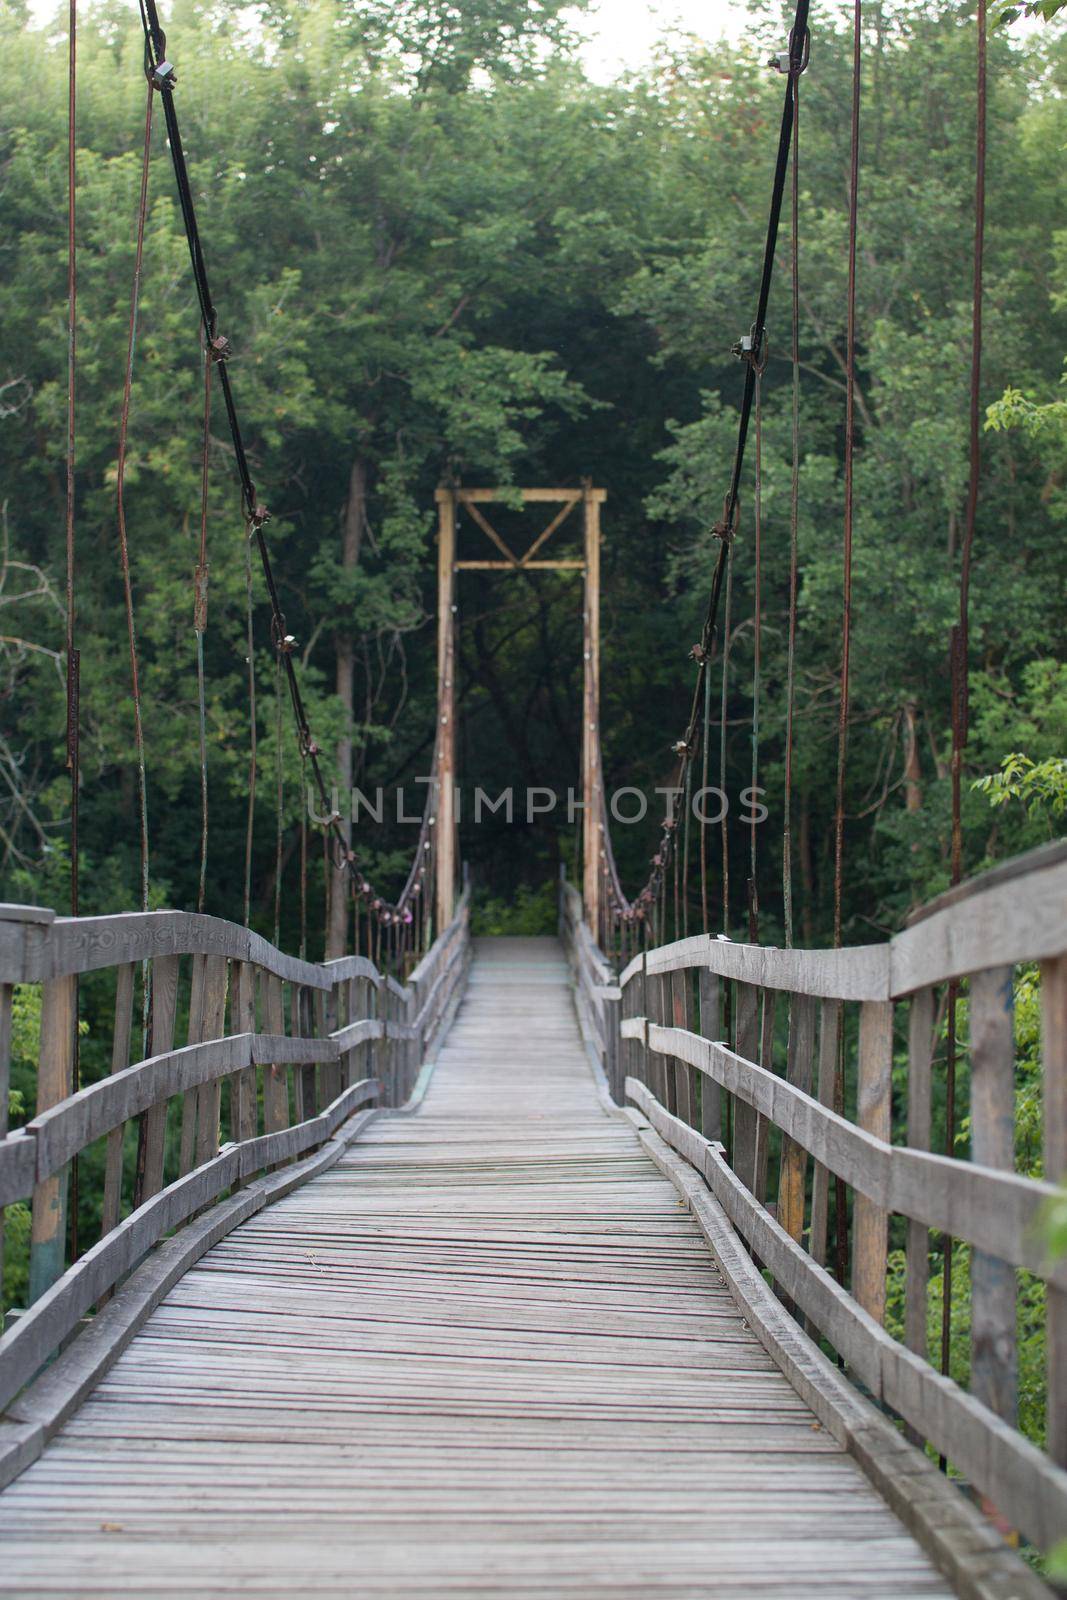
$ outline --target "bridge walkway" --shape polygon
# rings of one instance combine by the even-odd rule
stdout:
[[[554,939],[476,940],[472,979],[419,1113],[378,1117],[338,1165],[232,1232],[179,1283],[40,1460],[0,1497],[0,1570],[7,1595],[502,1596],[547,1600],[568,1596],[748,1596],[854,1600],[947,1595],[946,1584],[852,1460],[819,1425],[745,1325],[694,1223],[625,1120],[601,1105],[576,1024],[562,952]]]

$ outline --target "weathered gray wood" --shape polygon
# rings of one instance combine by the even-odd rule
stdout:
[[[257,1075],[252,1065],[236,1073],[231,1081],[231,1137],[236,1143],[256,1137],[258,1116]],[[239,962],[235,966],[233,977],[233,1025],[237,1033],[253,1035],[256,1031],[255,970],[249,962]]]
[[[842,1003],[831,999],[821,1001],[820,1009],[817,1084],[817,1099],[822,1106],[833,1109],[838,1057],[841,1045]],[[829,1172],[825,1165],[817,1161],[813,1168],[809,1249],[813,1259],[822,1264],[826,1259],[829,1205]]]
[[[0,982],[0,1301],[2,1301],[4,1270],[4,1250],[5,1218],[3,1144],[9,1130],[9,1100],[12,1030],[13,998],[13,985]]]
[[[786,1136],[782,1144],[777,1217],[784,1230],[798,1243],[804,1231],[807,1153],[802,1146]],[[815,1041],[815,1000],[810,996],[795,994],[790,1001],[787,1073],[787,1081],[803,1093],[809,1094],[812,1087]]]
[[[638,1135],[660,1169],[669,1175],[695,1214],[745,1316],[822,1423],[855,1454],[889,1500],[952,1573],[962,1595],[988,1598],[1000,1595],[1039,1600],[1045,1587],[1012,1556],[997,1531],[956,1493],[931,1462],[908,1446],[788,1319],[706,1192],[671,1156],[668,1148],[691,1138],[691,1132],[651,1102],[655,1123]],[[941,1428],[947,1413],[954,1433],[979,1469],[976,1475],[1015,1474],[1011,1498],[1024,1505],[1027,1489],[1037,1498],[1028,1508],[1029,1526],[1044,1530],[1034,1538],[1046,1540],[1063,1517],[1067,1476],[1048,1464],[1038,1450],[997,1420],[992,1421],[993,1447],[987,1458],[972,1448],[974,1427],[987,1415],[976,1401],[908,1352],[899,1348],[754,1200],[715,1149],[705,1145],[704,1159],[712,1192],[733,1225],[759,1242],[759,1253],[776,1262],[787,1277],[791,1261],[806,1295],[818,1284],[841,1309],[843,1334],[854,1342],[857,1331],[886,1353],[889,1373],[914,1375],[927,1384]]]
[[[702,967],[698,974],[699,997],[699,1031],[706,1038],[716,1040],[722,1039],[721,998],[721,979],[706,967]],[[719,1140],[722,1136],[722,1090],[714,1080],[704,1077],[701,1082],[701,1131],[705,1138]]]
[[[866,1001],[860,1007],[858,1063],[858,1126],[887,1145],[891,1136],[892,1049],[893,1008],[891,1003]],[[886,1209],[877,1205],[860,1188],[855,1195],[853,1222],[852,1278],[853,1292],[860,1305],[880,1322],[884,1322],[886,1293],[886,1266],[888,1250],[888,1217]]]
[[[674,1027],[688,1029],[690,1025],[691,1000],[690,977],[688,970],[680,969],[669,975],[667,980],[670,994],[670,1016]],[[674,1066],[675,1100],[679,1116],[692,1127],[696,1124],[696,1112],[694,1086],[694,1072],[688,1063],[678,1061]]]
[[[986,970],[971,976],[969,1005],[971,1146],[973,1160],[986,1167],[1014,1170],[1014,971],[1010,966]],[[1012,1423],[1016,1419],[1018,1394],[1016,1279],[1012,1266],[978,1249],[971,1257],[971,1391],[999,1416]]]
[[[750,986],[845,1000],[887,999],[889,992],[889,946],[882,945],[811,951],[742,944],[710,935],[700,935],[661,946],[648,952],[648,973],[662,974],[683,967],[707,967],[722,978],[735,980]],[[621,985],[629,981],[633,971],[633,962],[618,979]]]
[[[1049,1548],[1067,1522],[1067,1476],[1017,1431],[993,1416],[976,1398],[933,1370],[926,1361],[892,1339],[869,1313],[796,1243],[754,1198],[714,1148],[701,1140],[704,1176],[729,1219],[767,1267],[784,1293],[820,1329],[871,1393],[925,1433],[933,1445],[948,1458],[1040,1548]],[[684,1154],[698,1137],[658,1105],[639,1082],[630,1080],[626,1090],[663,1140]]]
[[[0,1207],[31,1196],[36,1179],[37,1161],[36,1140],[23,1129],[8,1134],[0,1144]]]
[[[204,1039],[204,1011],[207,956],[195,953],[192,958],[187,1037],[188,1044],[201,1043]],[[186,1175],[193,1168],[195,1153],[196,1118],[197,1095],[194,1088],[184,1090],[181,1106],[181,1122],[179,1164],[179,1175]]]
[[[197,1125],[195,1155],[197,1165],[202,1165],[218,1153],[220,1137],[221,1078],[213,1077],[202,1082],[197,1091]],[[219,1039],[225,1032],[225,1017],[228,982],[228,962],[225,956],[207,957],[204,986],[202,1039]]]
[[[288,1127],[290,1122],[288,1083],[288,1068],[280,1062],[273,1062],[263,1066],[263,1112],[264,1130],[266,1134],[276,1133]],[[263,1014],[269,1033],[280,1036],[285,1033],[284,1000],[281,978],[263,971],[260,978]]]
[[[1052,1184],[908,1148],[890,1146],[752,1062],[743,1060],[724,1046],[684,1032],[647,1024],[654,1049],[679,1055],[766,1116],[817,1159],[871,1201],[874,1208],[910,1216],[1044,1277],[1050,1283],[1067,1287],[1067,1261],[1049,1261],[1041,1233],[1041,1219],[1058,1192]],[[643,1018],[628,1025],[643,1029]]]
[[[117,970],[111,1069],[112,1074],[126,1070],[130,1062],[130,1035],[132,1022],[135,967],[126,963]],[[101,1233],[106,1234],[117,1224],[121,1212],[121,1192],[123,1172],[123,1149],[126,1123],[122,1120],[110,1129],[107,1138]]]
[[[917,990],[911,999],[909,1015],[907,1142],[914,1149],[929,1151],[931,1135],[932,1083],[935,993],[932,987]],[[905,1343],[914,1353],[926,1358],[928,1353],[927,1315],[928,1311],[929,1231],[921,1220],[909,1219],[907,1227],[906,1256]]]
[[[739,1098],[734,1104],[732,1161],[734,1169],[747,1188],[753,1191],[756,1180],[758,1110],[749,1099]],[[750,1061],[756,1061],[758,1048],[759,990],[750,984],[739,982],[734,985],[734,1048],[736,1055]]]
[[[768,1072],[774,1072],[775,1019],[777,1003],[777,991],[768,989],[761,992],[759,1063]],[[756,1147],[754,1171],[753,1194],[762,1202],[766,1201],[770,1126],[768,1119],[757,1113],[756,1126]]]
[[[66,1098],[72,1090],[75,1040],[77,987],[75,977],[68,976],[48,981],[43,985],[36,1109],[42,1111]],[[35,1185],[32,1204],[29,1295],[31,1302],[37,1301],[63,1273],[65,1249],[67,1174],[64,1170],[55,1172]]]
[[[1067,954],[1042,964],[1042,1034],[1044,1137],[1044,1162],[1046,1178],[1052,1183],[1067,1184]],[[1048,1399],[1047,1404],[1047,1448],[1052,1459],[1067,1468],[1067,1285],[1059,1284],[1047,1290],[1046,1319]]]
[[[1054,958],[1064,953],[1064,907],[1067,902],[1067,854],[1054,845],[982,874],[918,914],[890,943],[890,993],[901,996],[925,985],[942,983],[986,968]]]
[[[164,1183],[164,1172],[168,1099],[159,1094],[142,1113],[139,1135],[138,1164],[134,1196],[135,1208],[160,1191]],[[154,1056],[166,1055],[173,1047],[176,1016],[180,958],[175,955],[158,956],[152,963],[151,977],[152,991],[152,1025],[150,1047]]]

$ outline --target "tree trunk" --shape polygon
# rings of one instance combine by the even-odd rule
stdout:
[[[915,812],[922,809],[921,771],[916,730],[916,705],[912,702],[907,702],[903,709],[904,731],[904,751],[905,803],[907,812]]]
[[[337,775],[341,826],[346,842],[351,843],[351,795],[353,780],[353,750],[351,732],[354,719],[355,660],[355,629],[344,625],[335,638],[336,692],[344,709],[345,721],[337,752]],[[358,567],[366,515],[366,462],[358,456],[352,464],[342,532],[342,568],[348,573]],[[350,896],[346,871],[332,865],[330,888],[326,959],[337,959],[346,953]]]

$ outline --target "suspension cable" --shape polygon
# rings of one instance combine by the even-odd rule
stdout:
[[[135,344],[142,274],[153,114],[153,88],[148,85],[136,233],[135,256],[119,433],[117,467],[117,511],[121,570],[123,582],[128,637],[137,770],[140,837],[140,861],[141,909],[147,912],[149,896],[149,851],[145,751],[134,611],[130,571],[125,506],[125,477]]]
[[[800,79],[792,78],[794,104],[791,183],[791,230],[790,253],[791,303],[791,459],[789,597],[788,607],[783,822],[783,910],[785,947],[793,945],[792,846],[793,731],[795,699],[795,668],[798,592],[799,469],[800,461],[799,396],[799,117]]]
[[[951,883],[958,884],[962,874],[962,832],[961,799],[962,766],[968,733],[969,588],[981,469],[980,391],[981,387],[987,120],[986,0],[978,0],[977,15],[975,221],[973,254],[972,333],[969,405],[969,478],[959,586],[959,619],[952,632],[950,654],[952,706],[951,809]],[[947,995],[945,1153],[952,1156],[955,1145],[955,1106],[959,983],[951,982]],[[946,1234],[943,1241],[943,1283],[940,1351],[941,1373],[949,1375],[951,1358],[953,1259],[953,1238]],[[948,1469],[944,1456],[940,1462],[943,1471]]]
[[[293,661],[294,639],[289,635],[264,531],[270,514],[257,495],[240,426],[228,365],[230,341],[219,332],[217,311],[212,297],[189,173],[174,98],[176,71],[166,55],[166,39],[155,0],[138,0],[145,43],[145,66],[151,90],[160,94],[180,206],[207,349],[216,366],[234,452],[249,535],[258,552],[271,610],[271,636],[280,671],[284,674],[296,726],[299,749],[311,772],[321,807],[327,852],[333,851],[335,865],[355,875],[358,857],[342,831],[340,813],[332,806]],[[409,908],[403,900],[391,906],[359,875],[359,892],[371,898],[371,910],[383,922],[403,921]],[[246,840],[246,919],[250,908],[251,819],[253,798],[250,793],[248,833]],[[432,804],[428,796],[426,815]]]
[[[852,615],[852,561],[854,478],[856,313],[859,157],[862,0],[854,0],[853,31],[853,70],[851,107],[848,221],[848,268],[846,357],[846,406],[844,456],[844,534],[842,612],[842,647],[838,729],[838,749],[834,844],[834,946],[840,946],[842,934],[842,910],[845,784],[850,696],[850,658]]]
[[[70,0],[68,28],[68,354],[66,472],[66,620],[65,647],[66,687],[66,759],[70,783],[70,842],[69,887],[70,913],[73,918],[79,914],[80,654],[75,644],[75,475],[76,453],[76,322],[77,300],[76,213],[76,132],[77,0]],[[79,1162],[76,1153],[71,1165],[70,1232],[71,1261],[78,1259]],[[75,1094],[80,1088],[80,1047],[78,1030],[75,1025],[72,1067],[72,1089]],[[0,1221],[0,1255],[2,1259],[3,1227]],[[75,977],[75,1009],[76,1015],[78,981]]]
[[[208,578],[207,543],[212,362],[210,352],[204,347],[204,389],[201,468],[201,505],[198,561],[194,581],[194,626],[197,672],[201,815],[200,859],[197,910],[202,913],[205,908],[209,817],[208,812],[208,794],[204,644],[207,622]]]
[[[795,107],[794,80],[805,71],[809,61],[808,0],[797,0],[787,52],[771,63],[787,77],[755,313],[749,332],[733,348],[746,367],[731,474],[720,520],[711,532],[720,541],[699,643],[690,652],[697,665],[696,683],[685,733],[672,747],[680,762],[675,786],[681,794],[686,791],[689,765],[694,759],[701,735],[702,712],[705,702],[705,677],[714,648],[719,608],[728,567],[730,549],[738,530],[741,482],[758,376],[765,358],[767,313],[785,185],[789,167]],[[613,894],[612,914],[627,920],[645,918],[662,897],[677,830],[670,819],[664,824],[660,844],[652,859],[652,873],[632,902],[618,888]],[[605,814],[604,827],[609,884],[617,885],[618,879]],[[724,878],[724,921],[728,921],[728,889]],[[724,817],[723,826],[725,855],[726,830]],[[725,726],[720,737],[725,741]]]

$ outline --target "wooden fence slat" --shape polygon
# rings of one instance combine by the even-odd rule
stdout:
[[[786,1081],[805,1093],[810,1093],[812,1085],[815,1039],[815,1000],[810,996],[795,994],[790,997],[788,1046]],[[777,1214],[780,1224],[795,1241],[800,1242],[804,1231],[807,1154],[803,1147],[787,1136],[783,1136]]]
[[[67,1098],[72,1093],[75,1037],[77,980],[73,975],[43,983],[36,1109],[41,1112]],[[68,1171],[65,1167],[34,1186],[32,1203],[29,1290],[30,1303],[40,1298],[64,1271]]]
[[[134,1194],[135,1209],[163,1188],[168,1100],[164,1098],[143,1113],[140,1125],[137,1170]],[[180,960],[177,955],[162,955],[153,959],[151,972],[152,1004],[150,1048],[153,1054],[162,1054],[172,1049],[175,1029]]]
[[[912,996],[909,1012],[907,1123],[907,1143],[912,1149],[929,1150],[931,1138],[932,1088],[932,1065],[934,1042],[935,990],[927,986]],[[928,1327],[929,1230],[921,1220],[908,1218],[906,1228],[905,1341],[910,1350],[924,1359],[928,1358]],[[922,1438],[909,1424],[909,1435],[914,1443],[922,1444]]]
[[[893,1006],[890,1002],[864,1001],[860,1008],[858,1067],[858,1126],[888,1144],[891,1134],[891,1093]],[[886,1271],[888,1247],[888,1213],[861,1193],[856,1193],[854,1205],[852,1291],[860,1306],[880,1323],[884,1322],[886,1298]]]
[[[691,995],[690,988],[690,974],[688,970],[681,969],[667,976],[665,981],[670,991],[670,1013],[674,1026],[687,1029],[690,1025]],[[673,1065],[677,1113],[688,1125],[694,1126],[696,1121],[694,1085],[695,1071],[687,1062],[675,1061]]]
[[[7,1137],[9,1126],[9,1103],[13,1002],[13,985],[0,982],[0,1141]],[[4,1206],[0,1203],[0,1298],[2,1300],[4,1259]]]
[[[760,1018],[759,1064],[767,1071],[774,1071],[774,1044],[777,995],[773,989],[762,990]],[[770,1124],[769,1118],[757,1114],[753,1193],[762,1204],[766,1199]]]
[[[1045,1176],[1050,1182],[1067,1184],[1067,954],[1042,963],[1042,1036]],[[1056,1464],[1067,1467],[1067,1290],[1048,1285],[1046,1307],[1047,1373],[1047,1451]]]
[[[970,980],[970,1095],[972,1160],[984,1167],[1014,1170],[1014,1026],[1013,967],[1003,966],[975,973]],[[996,1257],[976,1249],[971,1256],[971,1391],[1002,1418],[1013,1423],[1017,1414],[1016,1279],[1014,1268]]]
[[[236,1074],[231,1081],[231,1117],[230,1134],[233,1141],[240,1142],[256,1136],[258,1124],[257,1081],[256,1068],[252,1066]],[[234,998],[234,1025],[237,1032],[256,1034],[256,999],[255,970],[250,962],[235,963],[233,978]]]
[[[263,1070],[264,1131],[269,1134],[277,1132],[289,1126],[288,1068],[283,1064],[267,1064]],[[285,1032],[283,981],[272,974],[262,973],[261,980],[266,1025],[270,1033],[280,1035]]]
[[[187,1043],[199,1043],[204,1040],[203,1028],[206,956],[195,953],[192,958],[190,996],[187,1035]],[[179,1176],[185,1176],[193,1167],[195,1147],[195,1127],[197,1096],[195,1088],[183,1093],[181,1116],[181,1129],[179,1163]]]
[[[134,964],[126,963],[117,968],[116,992],[111,1067],[112,1074],[124,1070],[130,1063],[130,1039],[132,1022],[135,970]],[[101,1226],[101,1236],[106,1235],[117,1223],[120,1217],[125,1123],[112,1128],[107,1137],[105,1163],[105,1174]]]
[[[197,1091],[197,1129],[195,1149],[196,1165],[202,1165],[218,1153],[220,1140],[221,1079],[216,1077],[202,1084]],[[207,958],[204,986],[203,1021],[203,1041],[214,1040],[224,1036],[228,975],[228,962],[226,956],[213,956]]]
[[[699,1007],[699,1031],[706,1038],[717,1040],[722,1039],[721,1012],[721,980],[709,969],[703,966],[698,973]],[[709,1140],[722,1141],[722,1092],[718,1084],[705,1076],[701,1076],[701,1133]]]
[[[829,1109],[833,1108],[837,1063],[841,1039],[842,1003],[834,999],[823,999],[820,1003],[818,1062],[816,1095],[819,1103]],[[829,1169],[817,1161],[813,1168],[811,1218],[809,1242],[810,1253],[816,1262],[823,1264],[826,1259],[829,1207]]]
[[[751,1106],[738,1099],[734,1107],[732,1164],[742,1182],[751,1192],[756,1181],[756,1164],[758,1112]],[[734,1047],[736,1054],[750,1061],[755,1061],[758,1047],[758,1004],[759,990],[751,984],[738,982],[734,986]]]

